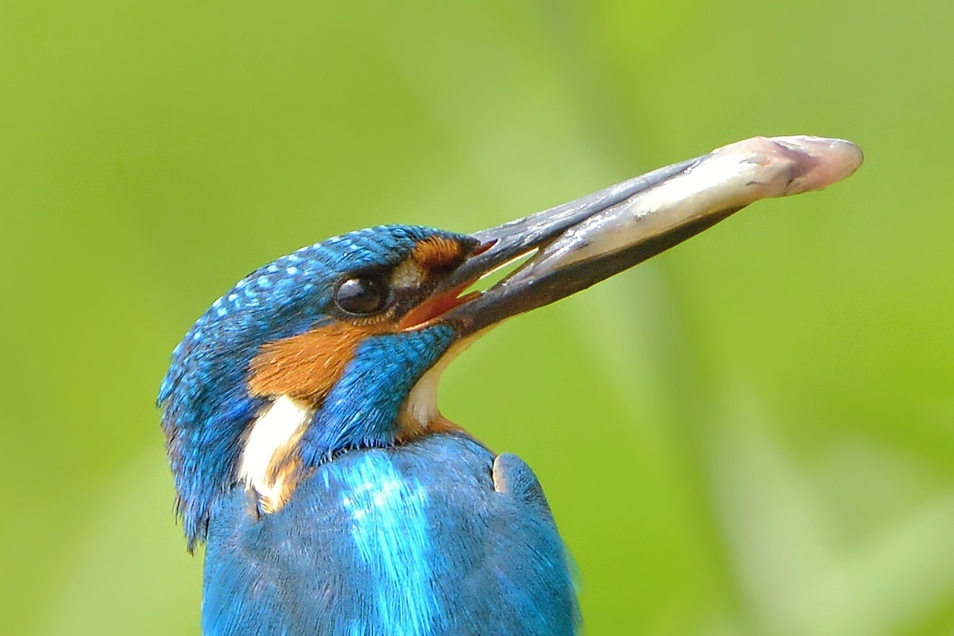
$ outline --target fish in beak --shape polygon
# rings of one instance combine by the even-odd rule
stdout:
[[[479,247],[433,291],[432,298],[445,298],[447,310],[438,317],[441,322],[454,324],[462,337],[479,332],[513,316],[559,300],[633,266],[697,234],[757,200],[792,195],[822,189],[853,174],[864,161],[861,149],[849,141],[808,136],[756,137],[724,146],[700,157],[665,167],[545,211],[473,234]],[[518,259],[526,259],[522,265],[486,291],[461,294],[477,280]]]

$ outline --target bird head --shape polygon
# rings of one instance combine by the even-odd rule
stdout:
[[[471,236],[417,226],[379,226],[339,236],[298,250],[251,273],[210,306],[176,347],[158,398],[177,491],[177,499],[190,547],[204,539],[214,501],[239,482],[255,496],[260,513],[276,512],[293,496],[296,484],[316,467],[351,449],[382,447],[403,443],[422,435],[455,428],[437,409],[436,394],[440,374],[457,353],[493,326],[514,315],[554,302],[631,266],[703,230],[756,199],[816,189],[850,174],[861,161],[854,145],[815,138],[758,138],[644,175],[564,205]],[[478,279],[520,258],[524,263],[486,291],[468,291]]]

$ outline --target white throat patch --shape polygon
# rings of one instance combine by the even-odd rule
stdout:
[[[286,483],[288,462],[293,459],[290,455],[314,414],[314,410],[306,403],[283,394],[275,400],[252,424],[245,441],[239,465],[239,479],[243,481],[247,489],[254,489],[258,495],[262,509],[266,512],[275,512],[284,505],[286,497]]]
[[[404,408],[405,416],[425,430],[441,416],[437,402],[439,383],[443,372],[456,357],[488,330],[486,329],[470,335],[452,345],[448,350],[418,381],[411,390],[405,403]]]

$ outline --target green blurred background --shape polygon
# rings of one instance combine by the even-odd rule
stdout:
[[[751,135],[807,133],[846,137],[863,145],[868,161],[855,178],[821,193],[759,204],[677,249],[589,291],[498,329],[459,360],[442,383],[442,409],[496,449],[520,453],[540,476],[582,575],[584,615],[589,634],[809,635],[950,634],[954,631],[954,198],[951,185],[954,102],[954,5],[949,0],[760,2],[498,1],[484,2],[161,2],[6,0],[0,8],[0,317],[3,493],[0,611],[4,634],[198,634],[201,559],[188,556],[172,511],[173,493],[153,402],[171,348],[210,302],[256,265],[330,235],[377,223],[406,222],[471,231],[557,204],[644,171]]]

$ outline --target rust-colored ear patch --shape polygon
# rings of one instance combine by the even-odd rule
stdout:
[[[337,323],[263,345],[250,364],[249,392],[254,396],[267,396],[286,395],[318,405],[328,393],[341,376],[346,366],[353,358],[356,347],[366,337],[387,331],[388,327],[384,324],[360,326],[342,323]]]
[[[456,266],[463,262],[466,255],[464,247],[455,239],[439,236],[431,236],[419,242],[412,251],[411,258],[428,272],[441,272]]]

